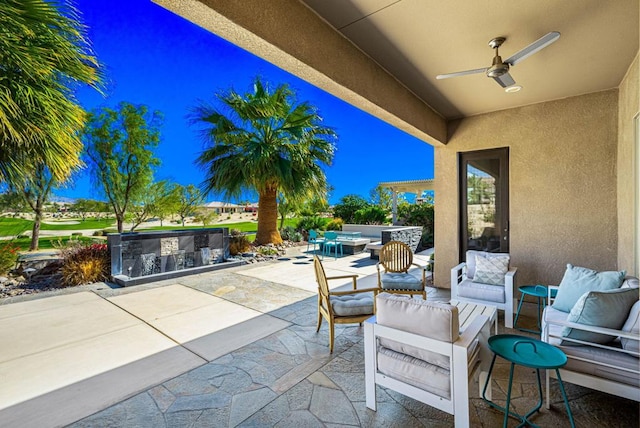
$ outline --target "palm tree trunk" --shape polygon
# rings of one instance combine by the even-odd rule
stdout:
[[[258,225],[255,243],[259,245],[269,244],[267,243],[280,244],[283,242],[277,227],[278,214],[277,207],[277,187],[270,187],[260,192],[259,197]]]

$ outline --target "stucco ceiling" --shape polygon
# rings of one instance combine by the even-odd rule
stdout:
[[[392,74],[405,86],[446,118],[456,118],[609,89],[617,87],[638,51],[639,37],[639,0],[326,0],[300,0]],[[562,35],[557,42],[512,67],[510,73],[522,90],[516,93],[507,93],[493,80],[481,73],[437,81],[435,75],[490,66],[494,54],[487,41],[500,35],[507,39],[499,52],[504,60],[550,31],[559,31]]]

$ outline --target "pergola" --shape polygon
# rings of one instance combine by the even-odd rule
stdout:
[[[408,193],[412,193],[420,197],[424,191],[434,190],[434,179],[422,179],[420,180],[397,181],[391,182],[381,182],[379,185],[392,191],[392,221],[395,225],[397,218],[397,196],[399,192]]]

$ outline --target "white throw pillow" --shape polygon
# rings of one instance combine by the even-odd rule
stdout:
[[[508,271],[509,261],[509,256],[505,255],[503,256],[499,256],[488,258],[477,256],[476,261],[475,273],[473,279],[474,282],[495,285],[504,285],[504,281],[505,275]]]

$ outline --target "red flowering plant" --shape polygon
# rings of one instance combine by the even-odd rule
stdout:
[[[0,241],[0,274],[4,274],[8,273],[11,269],[15,268],[17,261],[19,255],[20,247],[11,241]]]
[[[110,257],[107,244],[96,243],[88,245],[82,244],[65,248],[62,252],[63,258],[63,265],[61,270],[63,286],[73,286],[92,283],[107,280],[110,272]]]

